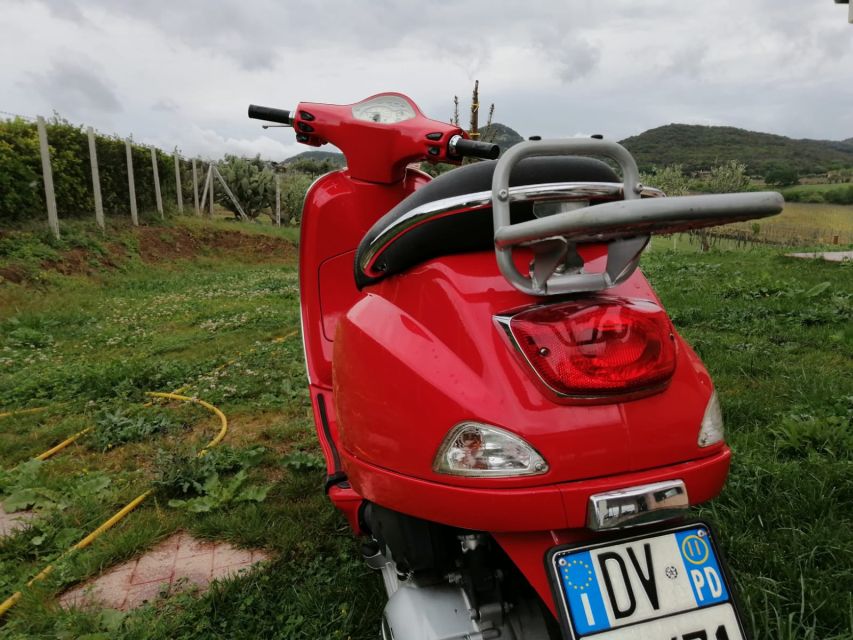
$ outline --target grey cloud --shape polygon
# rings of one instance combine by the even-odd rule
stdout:
[[[163,98],[156,101],[151,107],[152,110],[157,111],[168,112],[173,113],[178,111],[178,106],[175,101],[169,98]]]
[[[670,0],[527,0],[431,0],[417,4],[390,0],[312,0],[309,4],[275,0],[181,0],[136,0],[128,4],[107,0],[19,0],[12,4],[17,22],[9,27],[23,32],[36,16],[45,23],[36,49],[25,40],[0,42],[0,53],[10,60],[20,50],[30,50],[27,59],[0,72],[0,85],[20,90],[19,95],[6,94],[6,103],[30,109],[43,109],[41,95],[63,113],[98,126],[103,113],[120,110],[117,95],[128,97],[115,127],[147,136],[167,136],[188,147],[233,149],[239,140],[256,145],[257,124],[244,119],[246,101],[292,106],[298,99],[347,102],[379,90],[400,90],[411,94],[428,114],[444,120],[449,114],[454,93],[467,105],[473,78],[481,80],[481,100],[496,103],[496,119],[528,134],[561,135],[590,130],[616,139],[673,121],[716,122],[800,136],[839,138],[853,136],[852,90],[844,60],[853,54],[853,29],[831,3],[804,3],[800,0],[718,0],[712,3],[675,3]],[[53,64],[49,61],[95,58],[95,45],[102,51],[114,46],[121,54],[100,58],[102,69],[92,73],[84,64]],[[292,141],[282,130],[268,131],[260,140]],[[278,143],[258,150],[282,155],[285,147]],[[219,137],[207,137],[189,126],[195,123]]]
[[[659,74],[671,76],[684,76],[688,78],[697,78],[701,76],[706,68],[708,47],[704,41],[700,41],[683,47],[676,50],[666,56],[666,61],[659,65],[656,71]]]
[[[570,83],[581,79],[594,71],[601,59],[601,52],[599,48],[582,39],[576,39],[569,44],[560,47],[555,50],[551,49],[558,76],[564,83]]]
[[[121,104],[107,81],[101,78],[96,71],[80,62],[62,59],[54,61],[52,68],[43,74],[34,75],[29,83],[57,109],[72,116],[93,111],[104,113],[116,113],[122,110]]]

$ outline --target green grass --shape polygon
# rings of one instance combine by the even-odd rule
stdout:
[[[21,284],[0,283],[0,410],[50,405],[48,412],[0,419],[0,468],[8,469],[87,426],[97,425],[95,432],[39,468],[31,483],[41,495],[36,526],[0,542],[0,597],[6,597],[63,550],[159,479],[158,493],[113,530],[60,568],[45,584],[29,592],[0,626],[0,637],[78,637],[88,633],[127,637],[373,637],[381,605],[379,585],[360,560],[357,545],[324,495],[299,342],[295,259],[292,251],[280,259],[258,258],[251,237],[294,238],[294,230],[216,221],[214,229],[251,236],[234,249],[200,246],[188,258],[150,265],[132,251],[117,269],[103,266],[86,276],[63,276],[44,266],[39,251],[54,251],[56,260],[74,249],[93,256],[104,243],[97,231],[71,225],[60,244],[30,229],[16,230],[17,252],[0,260],[0,266],[25,264],[33,278]],[[218,585],[204,598],[178,594],[123,619],[97,612],[63,611],[54,604],[56,593],[149,547],[180,528],[200,536],[267,548],[275,558],[272,565],[246,578]],[[144,409],[144,390],[168,391],[190,383],[189,393],[213,402],[229,415],[230,431],[221,452],[234,460],[250,457],[242,489],[269,488],[264,500],[218,504],[206,514],[168,507],[169,500],[194,497],[175,494],[175,486],[193,473],[203,482],[212,469],[191,469],[186,461],[219,429],[218,421],[199,407],[175,404]],[[185,242],[185,231],[202,236],[212,225],[192,220],[155,228],[162,243]],[[93,493],[75,492],[58,505],[47,497],[61,496],[94,473],[104,473],[110,483]],[[135,231],[123,226],[113,234],[132,247],[140,244]],[[0,500],[21,494],[11,481],[0,475]],[[224,484],[235,481],[240,463],[218,468]]]
[[[678,327],[709,368],[721,398],[734,460],[728,484],[721,497],[704,510],[717,524],[758,639],[853,638],[853,518],[849,508],[853,501],[853,424],[853,270],[851,266],[790,259],[767,250],[700,254],[667,250],[663,240],[644,259],[644,267]]]
[[[199,245],[191,256],[147,264],[138,256],[138,232],[123,227],[115,231],[129,254],[115,267],[100,265],[87,275],[60,276],[37,258],[19,256],[50,249],[61,256],[82,244],[92,256],[103,241],[80,226],[75,245],[55,246],[32,235],[19,237],[18,258],[0,257],[0,267],[27,260],[35,281],[0,284],[0,410],[60,403],[45,413],[0,419],[0,468],[8,469],[87,425],[99,425],[101,431],[22,477],[0,474],[0,491],[43,489],[37,525],[0,542],[0,597],[8,593],[132,497],[157,482],[158,494],[24,598],[0,626],[0,638],[375,638],[382,603],[380,579],[362,564],[356,542],[323,494],[299,340],[295,261],[293,255],[252,257],[251,239],[235,250],[215,251]],[[853,270],[850,266],[788,259],[766,249],[724,253],[669,250],[669,240],[660,239],[642,260],[676,325],[707,363],[720,394],[735,457],[727,489],[703,513],[717,524],[758,640],[839,640],[853,636],[853,530],[850,420],[853,409]],[[130,614],[58,609],[55,594],[149,547],[180,528],[202,537],[267,548],[275,560],[249,575],[215,585],[206,595],[174,594]],[[270,487],[264,501],[228,502],[201,514],[168,503],[213,471],[229,482],[243,469],[246,487]],[[188,393],[211,401],[228,414],[232,428],[217,458],[200,466],[190,458],[216,431],[219,423],[200,407],[171,404],[145,412],[143,391],[166,391],[191,383]],[[155,228],[165,244],[184,241],[186,229],[202,238],[206,224],[191,220]],[[261,237],[292,238],[292,230],[216,221],[223,229]]]

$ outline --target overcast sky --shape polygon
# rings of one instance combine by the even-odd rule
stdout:
[[[798,137],[841,139],[853,137],[853,26],[847,23],[847,8],[826,0],[528,0],[522,3],[497,0],[307,0],[177,0],[120,2],[113,0],[3,0],[0,15],[0,111],[32,116],[56,111],[69,120],[169,149],[177,145],[184,153],[216,158],[226,152],[280,159],[306,148],[294,144],[291,130],[265,130],[245,116],[248,102],[290,108],[300,101],[351,103],[383,90],[409,94],[429,117],[449,119],[454,93],[467,106],[474,78],[481,80],[481,102],[496,104],[495,120],[510,125],[524,135],[563,136],[598,133],[617,140],[671,122],[730,125]]]

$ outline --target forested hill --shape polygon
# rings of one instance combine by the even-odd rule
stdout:
[[[338,152],[333,152],[317,150],[308,150],[300,153],[286,159],[283,163],[286,165],[301,161],[308,161],[320,163],[328,161],[337,166],[344,166],[345,162],[344,155]]]
[[[853,139],[841,141],[794,139],[783,136],[746,130],[732,127],[672,124],[645,131],[641,134],[626,139],[621,142],[635,157],[642,170],[681,163],[686,171],[700,171],[730,160],[737,160],[747,164],[748,170],[752,175],[761,175],[772,166],[793,167],[802,175],[823,173],[831,169],[853,166]]]
[[[511,128],[500,123],[492,123],[491,125],[485,126],[480,129],[480,139],[484,141],[491,142],[498,144],[503,152],[515,144],[524,140],[521,135]]]

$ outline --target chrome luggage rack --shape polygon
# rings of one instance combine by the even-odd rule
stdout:
[[[784,203],[782,196],[775,192],[761,192],[657,198],[663,193],[646,188],[640,183],[637,165],[630,153],[618,143],[597,139],[567,139],[523,142],[509,149],[498,162],[493,177],[491,196],[496,256],[500,270],[510,283],[524,293],[540,296],[597,291],[611,287],[627,279],[636,269],[641,254],[653,233],[666,234],[775,215],[781,211]],[[511,170],[523,157],[556,155],[585,155],[611,158],[621,166],[623,183],[547,184],[513,188],[508,187]],[[578,208],[570,206],[536,219],[514,224],[510,221],[510,203],[529,200],[563,203],[596,197],[613,197],[618,195],[624,199]],[[576,249],[578,243],[603,243],[609,245],[604,272],[587,273]],[[527,247],[533,251],[534,257],[527,276],[518,270],[513,254],[515,247]]]

